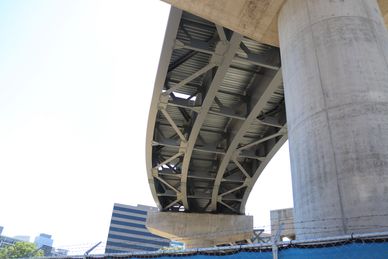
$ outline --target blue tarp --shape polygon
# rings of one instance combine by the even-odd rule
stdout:
[[[182,256],[182,258],[189,259],[236,259],[240,258],[255,259],[273,259],[272,254],[272,252],[239,252],[234,254],[228,255],[221,255],[223,256],[217,255],[200,255]],[[167,259],[171,259],[171,256],[163,256],[159,258]]]
[[[283,250],[279,252],[279,258],[295,259],[304,258],[315,259],[328,258],[332,259],[353,258],[369,258],[367,259],[374,258],[372,259],[381,258],[388,258],[388,243],[353,243],[339,246],[315,248],[292,248]]]
[[[333,259],[356,258],[369,258],[377,259],[384,258],[388,258],[388,242],[379,242],[375,243],[353,243],[314,248],[312,247],[306,248],[290,247],[279,250],[278,257],[280,259]],[[179,257],[187,259],[237,259],[242,258],[251,259],[272,259],[273,257],[271,251],[262,252],[260,251],[240,251],[233,254],[223,255],[205,255],[201,254],[191,255],[178,255],[178,254],[167,256],[162,256],[157,258],[170,259],[173,257]]]

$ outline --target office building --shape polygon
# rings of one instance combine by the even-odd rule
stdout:
[[[7,246],[15,244],[16,242],[20,242],[20,240],[18,240],[18,239],[5,236],[2,235],[2,234],[4,227],[2,226],[0,226],[0,249]]]
[[[155,251],[163,247],[168,247],[170,242],[169,240],[150,233],[145,226],[148,211],[157,211],[157,208],[143,205],[132,206],[115,203],[113,209],[105,253],[121,253],[143,251]]]
[[[2,235],[2,230],[3,232],[4,227],[0,226],[0,249],[7,246],[13,245],[18,242],[19,242],[23,241],[21,240],[16,237],[9,237]]]
[[[57,249],[52,247],[53,241],[52,236],[47,234],[41,233],[40,235],[35,238],[34,243],[37,249],[43,251],[45,257],[46,256],[62,256],[67,255],[68,251],[63,249]],[[18,242],[30,242],[30,236],[24,235],[18,235],[14,237],[10,237],[4,236],[2,234],[3,228],[4,227],[0,226],[0,249],[7,246],[13,245]]]
[[[53,240],[51,237],[53,236],[43,233],[40,234],[40,235],[36,237],[34,242],[37,248],[43,251],[45,256],[50,256],[51,254],[53,244]]]
[[[3,236],[0,235],[0,249],[7,246],[13,245],[18,242],[20,242],[20,240],[14,238]]]
[[[34,242],[37,248],[44,246],[52,247],[53,243],[53,239],[51,238],[52,236],[47,234],[41,233],[40,235],[36,237]]]

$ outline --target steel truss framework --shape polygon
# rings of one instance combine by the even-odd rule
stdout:
[[[146,150],[147,167],[149,183],[155,200],[162,211],[186,211],[203,213],[208,212],[230,214],[243,214],[248,196],[254,184],[269,161],[287,139],[287,133],[282,76],[280,66],[280,56],[277,48],[261,44],[203,19],[172,7],[170,15],[155,84],[148,122]]]

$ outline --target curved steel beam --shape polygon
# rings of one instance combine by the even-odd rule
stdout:
[[[189,168],[189,166],[196,141],[200,131],[216,95],[219,87],[222,82],[227,71],[240,45],[243,36],[237,33],[233,33],[231,38],[229,42],[220,41],[217,45],[215,53],[213,55],[211,62],[216,63],[218,67],[208,90],[197,117],[194,123],[187,143],[187,147],[182,164],[181,181],[181,186],[182,200],[185,210],[190,210],[187,195],[187,183]]]
[[[212,201],[210,207],[212,211],[217,211],[217,204],[222,199],[222,195],[219,194],[220,185],[225,173],[226,169],[230,162],[230,161],[235,159],[239,152],[238,147],[242,140],[242,139],[247,132],[252,123],[254,122],[259,114],[264,108],[272,96],[275,91],[281,86],[282,82],[282,74],[280,68],[276,73],[272,80],[264,87],[256,88],[256,93],[252,95],[252,99],[251,103],[256,103],[252,109],[246,119],[246,120],[238,124],[232,129],[228,130],[231,132],[237,132],[234,136],[220,164],[218,169],[217,174],[212,193]],[[247,176],[245,177],[249,180],[241,186],[242,187],[250,186],[249,182],[251,181]]]
[[[167,25],[166,35],[165,40],[163,44],[158,70],[157,76],[153,93],[148,121],[147,131],[146,136],[146,162],[147,174],[149,183],[153,197],[160,210],[162,207],[157,196],[157,192],[155,188],[155,183],[153,173],[152,145],[155,128],[155,124],[158,111],[159,97],[162,92],[170,61],[175,43],[175,35],[177,35],[182,14],[182,10],[172,7],[170,13],[169,19]]]
[[[287,126],[285,125],[281,130],[285,133],[284,134],[278,141],[271,150],[264,160],[257,169],[250,181],[244,193],[244,195],[241,202],[240,213],[244,213],[245,211],[245,206],[246,204],[251,191],[254,185],[264,169],[273,157],[277,152],[283,145],[287,140],[288,139],[288,135],[286,132]]]

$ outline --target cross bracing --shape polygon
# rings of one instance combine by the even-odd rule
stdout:
[[[170,15],[155,84],[148,122],[146,150],[147,167],[149,183],[155,200],[162,211],[209,212],[231,214],[243,214],[248,196],[254,184],[269,161],[287,138],[287,133],[282,76],[280,66],[280,57],[278,48],[259,43],[234,32],[188,13],[172,8]]]

